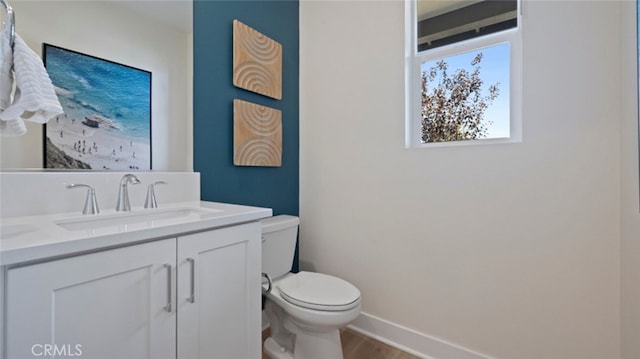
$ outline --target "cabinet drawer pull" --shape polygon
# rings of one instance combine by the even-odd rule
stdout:
[[[168,285],[167,286],[167,304],[164,308],[168,313],[172,312],[172,266],[169,264],[164,264],[164,266],[167,270]]]
[[[191,303],[195,303],[195,259],[193,258],[187,258],[187,261],[190,263],[191,267],[191,283],[190,281],[191,287],[191,291],[190,296],[187,300]]]

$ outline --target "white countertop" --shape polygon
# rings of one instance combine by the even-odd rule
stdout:
[[[0,218],[0,265],[4,266],[65,256],[114,247],[128,245],[157,238],[175,237],[183,234],[248,222],[272,216],[272,209],[203,201],[168,203],[156,209],[132,208],[131,212],[123,213],[112,210],[105,211],[97,215],[84,215],[77,213]],[[143,216],[156,213],[161,215],[156,219],[124,224],[99,224],[89,229],[68,229],[63,228],[60,223],[91,221],[98,223],[101,219],[117,221],[125,216]],[[192,213],[188,210],[197,210],[202,212],[170,218],[161,216],[163,212],[185,209],[184,213]]]

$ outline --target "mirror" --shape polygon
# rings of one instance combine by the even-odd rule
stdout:
[[[153,171],[192,171],[192,68],[193,59],[192,0],[159,1],[57,0],[9,0],[16,17],[16,32],[34,52],[41,56],[43,43],[51,44],[152,72],[152,111]],[[43,125],[27,123],[27,135],[19,137],[0,137],[0,170],[5,171],[33,169],[41,169],[43,165]]]

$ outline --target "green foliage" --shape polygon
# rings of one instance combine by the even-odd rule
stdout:
[[[472,73],[464,69],[456,69],[453,74],[449,76],[447,63],[442,59],[427,71],[422,71],[422,142],[433,142],[457,141],[483,138],[487,137],[487,126],[493,122],[484,120],[484,114],[489,105],[499,96],[499,83],[490,86],[486,96],[482,96],[482,89],[483,81],[480,76],[480,63],[482,59],[482,53],[478,53],[471,63],[474,68]]]

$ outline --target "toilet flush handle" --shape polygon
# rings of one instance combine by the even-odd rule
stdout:
[[[272,289],[272,280],[270,276],[266,273],[262,272],[262,277],[266,278],[267,282],[267,288],[262,287],[262,293],[263,295],[267,295],[271,293]]]

